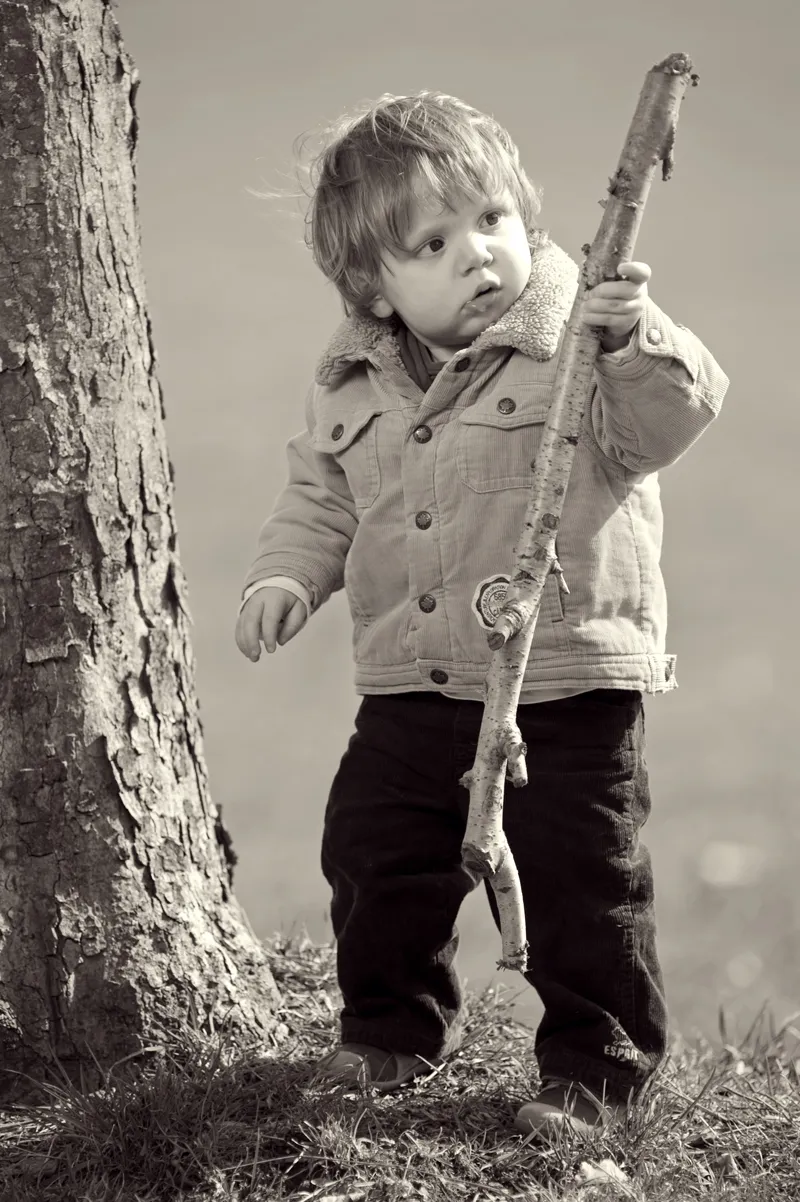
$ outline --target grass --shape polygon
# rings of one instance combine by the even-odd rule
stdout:
[[[612,1199],[683,1202],[694,1199],[778,1202],[800,1198],[800,1060],[792,1060],[787,1047],[796,1033],[787,1023],[778,1031],[764,1009],[737,1047],[731,1041],[721,1016],[722,1049],[675,1040],[666,1064],[624,1123],[588,1139],[568,1135],[559,1146],[542,1149],[512,1129],[513,1112],[536,1091],[531,1077],[533,1031],[511,1018],[512,990],[496,989],[467,996],[464,1044],[458,1054],[433,1075],[389,1096],[314,1083],[313,1064],[336,1040],[338,1003],[333,950],[300,938],[275,937],[267,949],[284,1000],[272,1046],[244,1048],[223,1031],[188,1030],[180,1043],[167,1042],[108,1072],[104,1089],[85,1096],[65,1083],[48,1087],[49,1105],[0,1111],[0,1202],[358,1202],[605,1202]]]

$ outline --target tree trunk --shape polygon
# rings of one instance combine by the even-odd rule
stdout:
[[[231,890],[234,857],[229,837],[209,796],[173,507],[173,481],[140,260],[135,174],[137,72],[124,49],[109,0],[0,0],[0,675],[0,1065],[0,1098],[24,1097],[19,1072],[41,1079],[56,1055],[74,1081],[97,1082],[92,1053],[105,1065],[138,1050],[155,1030],[226,1017],[241,1034],[268,1034],[278,995],[263,952]]]

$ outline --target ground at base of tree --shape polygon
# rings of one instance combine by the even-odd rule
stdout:
[[[787,1050],[794,1040],[762,1010],[737,1047],[723,1030],[723,1048],[676,1040],[663,1071],[623,1124],[589,1138],[567,1136],[561,1146],[542,1149],[512,1129],[514,1111],[536,1089],[530,1075],[533,1033],[510,1016],[515,990],[509,987],[466,996],[464,1046],[440,1071],[391,1096],[311,1083],[314,1062],[336,1041],[338,1005],[333,948],[313,945],[307,938],[278,936],[266,946],[283,1002],[271,1047],[235,1047],[224,1031],[191,1030],[109,1073],[105,1089],[84,1097],[66,1084],[52,1086],[49,1106],[0,1111],[0,1202],[344,1202],[590,1202],[631,1198],[647,1202],[689,1202],[693,1199],[780,1202],[798,1199],[800,1177],[800,1062]]]

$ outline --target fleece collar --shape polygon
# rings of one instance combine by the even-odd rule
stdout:
[[[486,328],[471,344],[471,349],[479,351],[492,347],[511,347],[538,361],[549,360],[556,352],[563,327],[570,313],[577,285],[578,267],[568,254],[540,233],[538,245],[532,244],[532,267],[528,283],[520,296],[501,318]],[[363,360],[389,362],[405,372],[397,336],[397,318],[381,319],[354,314],[343,321],[335,332],[317,365],[316,383],[330,386],[353,363]]]

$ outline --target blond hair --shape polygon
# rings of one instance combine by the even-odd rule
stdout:
[[[412,205],[422,186],[427,197],[452,207],[459,196],[490,196],[507,187],[526,226],[536,238],[533,222],[540,209],[540,196],[520,165],[518,149],[505,129],[491,117],[442,92],[423,91],[407,96],[384,95],[360,115],[345,118],[328,131],[327,145],[310,165],[311,199],[306,218],[306,242],[319,269],[334,283],[344,302],[345,311],[366,314],[378,294],[382,251],[399,251],[410,224]]]

